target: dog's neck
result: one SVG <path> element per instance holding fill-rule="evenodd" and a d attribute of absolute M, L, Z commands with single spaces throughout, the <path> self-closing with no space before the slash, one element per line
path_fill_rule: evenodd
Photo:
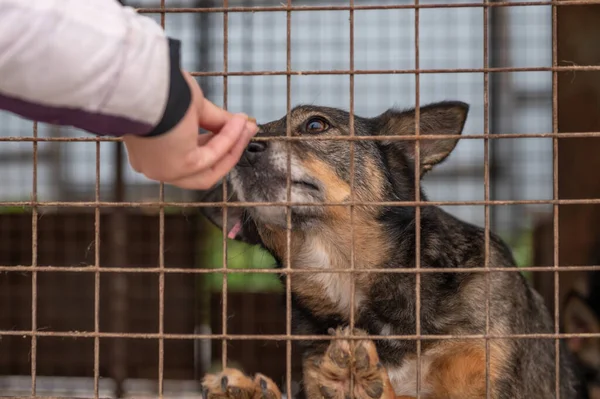
<path fill-rule="evenodd" d="M 291 276 L 292 291 L 317 314 L 337 314 L 343 317 L 349 317 L 351 307 L 352 275 L 347 271 L 353 267 L 357 272 L 380 267 L 386 261 L 391 249 L 389 239 L 384 236 L 384 228 L 374 219 L 356 218 L 354 225 L 354 235 L 349 223 L 339 220 L 307 231 L 291 231 L 289 263 L 292 269 L 312 270 L 316 273 L 296 273 Z M 281 262 L 283 267 L 287 267 L 287 239 L 285 230 L 261 225 L 259 232 L 265 246 L 270 249 Z M 367 273 L 356 273 L 354 288 L 355 296 L 355 311 L 359 306 L 361 301 L 368 292 L 372 279 Z M 329 270 L 343 270 L 347 272 L 325 273 Z"/>

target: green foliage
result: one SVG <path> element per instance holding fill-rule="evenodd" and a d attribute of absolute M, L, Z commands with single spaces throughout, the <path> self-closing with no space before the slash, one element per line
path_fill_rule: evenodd
<path fill-rule="evenodd" d="M 24 206 L 20 207 L 16 206 L 8 206 L 4 207 L 0 207 L 0 214 L 24 214 L 31 213 L 31 208 L 29 207 Z"/>
<path fill-rule="evenodd" d="M 527 267 L 532 265 L 533 259 L 533 230 L 524 230 L 519 234 L 511 236 L 506 235 L 502 237 L 510 246 L 516 261 L 518 267 Z M 531 279 L 531 271 L 522 271 L 522 273 L 527 279 Z"/>
<path fill-rule="evenodd" d="M 265 251 L 257 247 L 227 239 L 227 270 L 274 268 L 275 260 Z M 258 292 L 281 291 L 282 286 L 276 273 L 227 273 L 227 279 L 228 291 Z M 223 233 L 207 221 L 202 245 L 205 249 L 200 267 L 207 269 L 223 269 Z M 223 273 L 214 272 L 205 276 L 205 287 L 211 291 L 221 292 L 223 285 Z"/>

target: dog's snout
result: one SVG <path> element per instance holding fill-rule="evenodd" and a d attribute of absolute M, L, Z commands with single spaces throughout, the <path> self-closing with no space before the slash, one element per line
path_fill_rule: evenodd
<path fill-rule="evenodd" d="M 240 160 L 240 165 L 245 166 L 250 166 L 257 162 L 261 156 L 266 150 L 268 146 L 268 142 L 250 142 L 246 148 Z"/>

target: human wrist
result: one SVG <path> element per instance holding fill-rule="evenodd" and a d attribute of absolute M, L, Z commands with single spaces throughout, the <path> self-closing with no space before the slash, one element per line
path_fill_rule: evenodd
<path fill-rule="evenodd" d="M 163 114 L 160 120 L 151 131 L 147 133 L 144 137 L 153 137 L 161 135 L 171 130 L 180 123 L 185 116 L 191 104 L 192 99 L 191 90 L 186 80 L 180 67 L 180 49 L 181 45 L 180 41 L 169 38 L 169 62 L 170 66 L 169 73 L 169 86 L 168 95 Z"/>

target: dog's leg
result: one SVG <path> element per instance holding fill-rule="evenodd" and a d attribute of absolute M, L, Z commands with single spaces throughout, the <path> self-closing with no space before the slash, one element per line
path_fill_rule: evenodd
<path fill-rule="evenodd" d="M 202 382 L 202 389 L 203 399 L 281 399 L 281 392 L 275 383 L 270 379 L 261 374 L 256 374 L 254 378 L 248 376 L 236 369 L 226 368 L 222 372 L 215 374 L 209 374 L 205 376 Z"/>
<path fill-rule="evenodd" d="M 395 395 L 386 370 L 380 363 L 374 343 L 369 340 L 349 340 L 337 339 L 332 341 L 326 352 L 323 356 L 314 356 L 307 359 L 304 364 L 304 383 L 308 399 L 396 399 Z M 335 335 L 341 337 L 350 335 L 349 328 L 335 330 Z M 351 375 L 354 379 L 354 386 L 353 395 L 350 394 Z M 359 330 L 355 330 L 353 335 L 367 335 Z"/>

